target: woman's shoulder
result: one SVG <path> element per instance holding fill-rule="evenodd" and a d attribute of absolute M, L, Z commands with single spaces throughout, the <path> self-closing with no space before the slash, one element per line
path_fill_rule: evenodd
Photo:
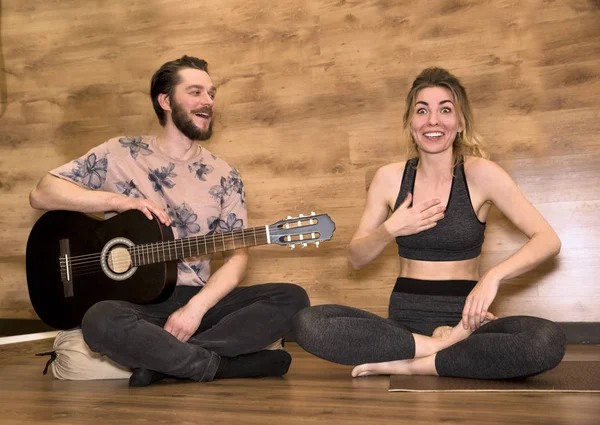
<path fill-rule="evenodd" d="M 406 161 L 399 161 L 401 162 L 390 163 L 379 167 L 370 180 L 367 175 L 367 189 L 369 193 L 378 196 L 382 196 L 386 199 L 392 197 L 398 191 L 404 172 Z"/>
<path fill-rule="evenodd" d="M 502 168 L 496 163 L 488 159 L 482 157 L 468 156 L 464 156 L 464 166 L 465 170 L 474 173 L 484 173 Z"/>
<path fill-rule="evenodd" d="M 498 182 L 498 179 L 505 179 L 509 177 L 507 172 L 499 165 L 493 161 L 481 157 L 465 156 L 464 163 L 465 174 L 469 180 L 476 184 L 480 184 L 487 185 L 491 183 Z"/>
<path fill-rule="evenodd" d="M 407 161 L 396 162 L 387 164 L 380 167 L 375 174 L 373 181 L 377 180 L 379 182 L 388 184 L 396 182 L 402 179 L 406 165 Z"/>

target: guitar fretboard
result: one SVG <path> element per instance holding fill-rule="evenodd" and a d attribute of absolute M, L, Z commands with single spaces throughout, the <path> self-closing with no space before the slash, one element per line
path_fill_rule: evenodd
<path fill-rule="evenodd" d="M 136 245 L 128 248 L 131 256 L 132 266 L 136 267 L 138 266 L 176 260 L 226 251 L 253 246 L 261 245 L 269 243 L 265 226 L 247 229 L 201 236 L 184 238 L 171 241 Z"/>

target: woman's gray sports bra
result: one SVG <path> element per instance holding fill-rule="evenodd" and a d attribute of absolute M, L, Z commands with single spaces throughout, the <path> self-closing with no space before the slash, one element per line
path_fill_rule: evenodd
<path fill-rule="evenodd" d="M 436 226 L 432 228 L 413 235 L 396 237 L 400 256 L 409 259 L 428 261 L 453 261 L 470 259 L 479 256 L 484 239 L 484 233 L 486 225 L 479 220 L 472 206 L 464 169 L 464 161 L 461 161 L 454 169 L 452 184 L 444 218 L 438 221 Z M 394 211 L 400 206 L 409 192 L 414 194 L 414 187 L 418 162 L 418 158 L 412 158 L 406 163 L 399 194 L 394 207 Z"/>

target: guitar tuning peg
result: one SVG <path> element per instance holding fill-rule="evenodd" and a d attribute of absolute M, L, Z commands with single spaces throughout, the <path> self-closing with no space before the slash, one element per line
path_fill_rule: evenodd
<path fill-rule="evenodd" d="M 289 245 L 291 250 L 294 250 L 295 248 L 295 244 L 290 244 L 292 245 Z"/>
<path fill-rule="evenodd" d="M 318 248 L 320 243 L 318 240 L 316 243 L 315 241 L 315 247 Z"/>
<path fill-rule="evenodd" d="M 304 217 L 304 215 L 303 214 L 299 214 L 298 218 L 299 217 Z"/>
<path fill-rule="evenodd" d="M 312 216 L 315 216 L 316 214 L 313 210 L 311 213 Z"/>
<path fill-rule="evenodd" d="M 308 243 L 302 243 L 302 248 L 304 248 L 308 246 Z"/>
<path fill-rule="evenodd" d="M 292 216 L 289 216 L 288 214 L 287 219 L 292 219 Z"/>

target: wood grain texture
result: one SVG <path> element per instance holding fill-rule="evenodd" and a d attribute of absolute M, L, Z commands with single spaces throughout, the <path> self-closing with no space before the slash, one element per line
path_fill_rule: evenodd
<path fill-rule="evenodd" d="M 192 0 L 118 1 L 114 0 L 31 2 L 4 0 L 0 3 L 0 206 L 0 318 L 35 318 L 26 289 L 23 259 L 28 232 L 40 213 L 29 209 L 28 193 L 45 172 L 82 154 L 112 136 L 156 133 L 158 127 L 148 95 L 150 76 L 163 63 L 187 53 L 207 59 L 218 90 L 215 135 L 205 146 L 240 169 L 247 188 L 250 226 L 263 225 L 297 213 L 327 212 L 337 224 L 334 240 L 319 247 L 289 252 L 280 247 L 252 248 L 248 284 L 270 281 L 294 281 L 307 289 L 313 304 L 344 303 L 385 315 L 390 292 L 399 269 L 395 247 L 390 245 L 372 265 L 357 273 L 348 266 L 345 250 L 363 210 L 367 188 L 378 166 L 406 158 L 407 150 L 402 138 L 402 108 L 410 84 L 421 68 L 442 65 L 459 76 L 469 91 L 478 126 L 494 159 L 511 174 L 521 189 L 555 228 L 564 243 L 560 257 L 503 285 L 492 311 L 498 314 L 532 314 L 559 321 L 599 321 L 600 291 L 596 278 L 600 265 L 600 111 L 597 99 L 600 87 L 600 8 L 596 0 L 514 2 L 510 0 L 387 1 L 311 0 L 197 2 Z M 526 238 L 494 208 L 489 218 L 482 262 L 482 272 L 517 251 Z"/>
<path fill-rule="evenodd" d="M 493 425 L 510 424 L 587 425 L 595 423 L 600 413 L 597 394 L 521 394 L 507 393 L 485 394 L 389 393 L 389 376 L 379 376 L 354 379 L 350 377 L 351 367 L 338 365 L 321 360 L 305 352 L 295 344 L 287 344 L 286 348 L 294 358 L 291 367 L 285 378 L 243 379 L 216 380 L 210 383 L 163 381 L 146 388 L 128 388 L 126 380 L 96 381 L 60 381 L 41 374 L 47 358 L 34 357 L 33 353 L 45 348 L 34 346 L 19 348 L 7 346 L 4 350 L 0 346 L 0 370 L 4 384 L 0 388 L 2 423 L 35 425 L 48 423 L 71 424 L 122 424 L 137 423 L 170 424 L 176 423 L 263 424 L 267 423 L 304 424 L 351 424 L 408 423 L 420 425 L 446 424 L 455 425 L 488 424 Z M 599 361 L 599 346 L 579 346 L 568 346 L 566 360 Z"/>

